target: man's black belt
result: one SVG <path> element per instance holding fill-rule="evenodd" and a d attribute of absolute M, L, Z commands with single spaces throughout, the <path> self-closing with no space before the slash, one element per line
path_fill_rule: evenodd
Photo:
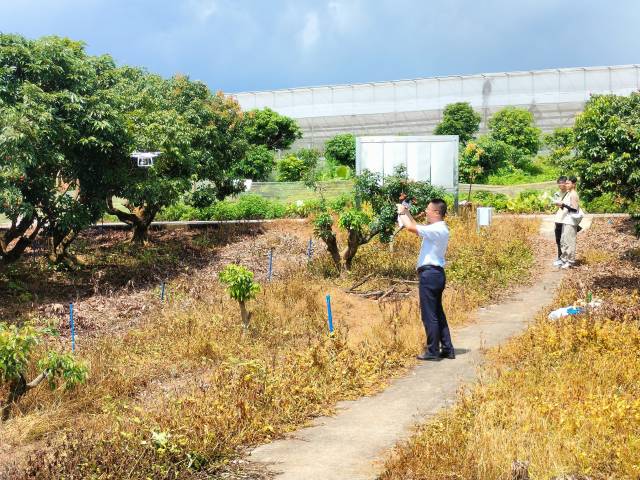
<path fill-rule="evenodd" d="M 418 274 L 419 274 L 428 269 L 434 269 L 442 271 L 444 271 L 443 267 L 435 265 L 423 265 L 417 269 Z"/>

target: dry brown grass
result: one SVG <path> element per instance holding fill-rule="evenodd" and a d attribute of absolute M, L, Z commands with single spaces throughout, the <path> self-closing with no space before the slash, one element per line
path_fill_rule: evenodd
<path fill-rule="evenodd" d="M 545 319 L 549 308 L 526 333 L 490 353 L 491 364 L 486 368 L 478 385 L 461 395 L 457 405 L 421 427 L 412 439 L 400 447 L 389 461 L 383 479 L 448 479 L 483 480 L 510 479 L 511 464 L 516 460 L 529 462 L 531 478 L 544 480 L 572 474 L 586 475 L 578 478 L 629 480 L 640 479 L 640 314 L 640 262 L 631 254 L 639 245 L 621 222 L 606 223 L 602 222 L 578 240 L 584 252 L 583 263 L 566 278 L 553 307 L 569 304 L 591 293 L 605 301 L 604 307 L 579 317 L 570 317 L 554 323 Z"/>
<path fill-rule="evenodd" d="M 423 337 L 414 298 L 407 302 L 393 302 L 379 307 L 375 302 L 356 299 L 351 310 L 341 307 L 349 298 L 333 281 L 311 276 L 304 270 L 294 270 L 268 285 L 250 307 L 254 313 L 250 330 L 243 333 L 237 308 L 217 283 L 192 285 L 187 282 L 172 285 L 170 300 L 125 334 L 87 339 L 78 355 L 90 364 L 91 378 L 86 386 L 70 393 L 37 390 L 26 397 L 17 416 L 0 427 L 3 444 L 14 451 L 38 444 L 29 470 L 15 470 L 27 478 L 197 478 L 200 474 L 216 472 L 247 446 L 263 442 L 303 425 L 312 417 L 330 412 L 338 400 L 357 397 L 379 390 L 391 376 L 398 374 L 409 366 Z M 525 275 L 532 262 L 526 238 L 534 227 L 527 223 L 504 225 L 478 236 L 465 225 L 452 223 L 452 280 L 445 303 L 453 324 L 465 322 L 471 309 L 492 296 L 487 283 L 498 289 Z M 373 264 L 406 269 L 415 259 L 415 242 L 408 237 L 397 243 L 411 261 L 375 249 L 361 252 L 363 264 L 369 255 L 379 255 Z M 327 335 L 324 295 L 332 292 L 336 309 L 336 335 Z M 474 260 L 473 281 L 464 286 L 463 262 Z M 393 267 L 394 258 L 407 266 Z"/>

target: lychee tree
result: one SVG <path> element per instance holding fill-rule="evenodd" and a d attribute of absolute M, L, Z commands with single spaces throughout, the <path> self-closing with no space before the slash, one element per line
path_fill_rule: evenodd
<path fill-rule="evenodd" d="M 6 386 L 8 393 L 7 398 L 0 404 L 1 416 L 2 421 L 9 419 L 12 407 L 18 403 L 23 396 L 46 380 L 51 389 L 59 388 L 70 389 L 86 381 L 88 370 L 86 365 L 75 358 L 70 354 L 60 353 L 54 350 L 45 350 L 37 349 L 46 334 L 51 332 L 44 329 L 37 329 L 31 326 L 18 327 L 14 325 L 9 325 L 3 322 L 0 326 L 0 385 Z M 26 376 L 31 372 L 36 372 L 30 381 Z"/>
<path fill-rule="evenodd" d="M 33 41 L 17 35 L 0 34 L 0 213 L 9 218 L 10 226 L 0 236 L 0 264 L 12 263 L 18 259 L 39 233 L 44 232 L 49 239 L 53 260 L 58 260 L 78 232 L 101 215 L 107 174 L 122 160 L 125 149 L 125 129 L 119 114 L 113 106 L 110 87 L 114 84 L 111 74 L 116 68 L 109 56 L 92 57 L 86 54 L 83 43 L 56 37 L 46 37 Z"/>
<path fill-rule="evenodd" d="M 233 264 L 228 264 L 219 274 L 219 278 L 221 282 L 227 286 L 227 292 L 231 298 L 237 301 L 239 305 L 241 314 L 241 318 L 244 328 L 248 328 L 251 314 L 246 307 L 246 302 L 255 298 L 261 289 L 259 284 L 254 281 L 254 274 L 244 266 Z"/>
<path fill-rule="evenodd" d="M 412 201 L 411 214 L 417 215 L 424 210 L 430 201 L 435 198 L 443 198 L 445 194 L 443 189 L 432 186 L 429 182 L 409 180 L 404 167 L 399 165 L 392 175 L 382 178 L 381 175 L 366 171 L 355 177 L 354 194 L 356 201 L 354 206 L 345 210 L 336 217 L 325 207 L 314 219 L 314 234 L 323 240 L 337 270 L 350 270 L 359 248 L 377 237 L 384 243 L 390 242 L 398 226 L 396 205 L 402 192 Z M 337 222 L 337 227 L 347 232 L 347 245 L 340 251 L 337 234 L 333 227 Z"/>

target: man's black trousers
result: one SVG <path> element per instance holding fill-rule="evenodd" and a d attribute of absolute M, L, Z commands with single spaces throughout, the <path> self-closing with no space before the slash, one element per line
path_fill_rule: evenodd
<path fill-rule="evenodd" d="M 561 255 L 561 241 L 563 225 L 562 223 L 555 223 L 555 236 L 557 248 L 557 258 L 560 259 Z"/>
<path fill-rule="evenodd" d="M 442 296 L 446 282 L 444 270 L 440 267 L 431 266 L 423 267 L 419 270 L 419 295 L 422 321 L 424 325 L 427 338 L 427 350 L 428 355 L 439 356 L 442 345 L 442 354 L 454 353 L 454 349 L 452 344 L 448 325 L 442 304 Z"/>

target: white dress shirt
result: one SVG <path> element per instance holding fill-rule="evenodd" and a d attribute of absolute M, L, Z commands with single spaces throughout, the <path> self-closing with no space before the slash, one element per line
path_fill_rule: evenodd
<path fill-rule="evenodd" d="M 439 266 L 444 268 L 445 264 L 445 256 L 448 244 L 449 236 L 449 230 L 444 220 L 426 225 L 417 225 L 417 229 L 418 235 L 422 238 L 422 242 L 417 264 L 417 268 L 427 265 Z"/>

